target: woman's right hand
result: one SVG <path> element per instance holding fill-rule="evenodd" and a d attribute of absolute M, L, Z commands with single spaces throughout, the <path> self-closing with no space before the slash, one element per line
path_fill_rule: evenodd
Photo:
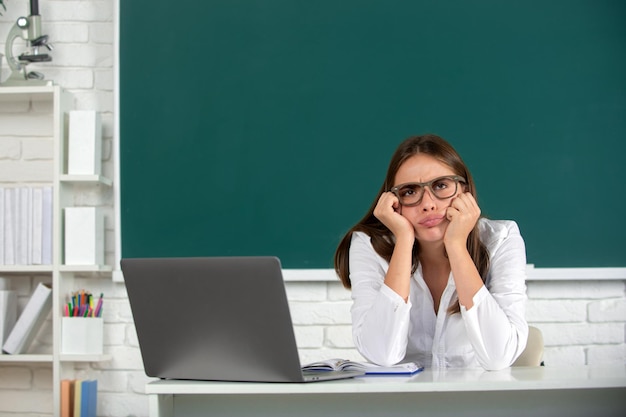
<path fill-rule="evenodd" d="M 383 223 L 394 235 L 398 239 L 404 236 L 408 239 L 415 239 L 415 234 L 414 227 L 407 218 L 402 215 L 402 208 L 396 195 L 391 192 L 384 192 L 380 197 L 373 213 L 375 217 Z"/>

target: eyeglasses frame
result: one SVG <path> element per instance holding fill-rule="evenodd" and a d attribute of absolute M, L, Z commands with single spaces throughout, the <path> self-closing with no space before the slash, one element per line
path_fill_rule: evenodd
<path fill-rule="evenodd" d="M 457 175 L 450 175 L 448 176 L 443 176 L 435 178 L 430 181 L 422 183 L 418 182 L 412 182 L 400 184 L 391 188 L 389 191 L 393 193 L 398 199 L 401 205 L 407 207 L 411 207 L 419 205 L 422 201 L 426 188 L 430 191 L 431 195 L 439 200 L 445 200 L 451 198 L 455 195 L 458 190 L 458 184 L 460 183 L 467 184 L 466 180 L 462 177 Z M 424 191 L 417 202 L 409 204 L 402 204 L 401 199 L 399 192 L 400 188 L 404 187 L 409 185 L 413 185 L 421 187 Z M 438 197 L 432 188 L 432 183 L 442 180 L 443 179 L 450 179 L 454 181 L 456 189 L 454 193 L 450 197 L 446 197 L 442 198 Z"/>

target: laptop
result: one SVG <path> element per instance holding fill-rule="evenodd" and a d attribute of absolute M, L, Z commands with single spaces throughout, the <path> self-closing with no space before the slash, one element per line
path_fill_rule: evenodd
<path fill-rule="evenodd" d="M 190 258 L 125 258 L 121 263 L 146 375 L 166 379 L 262 382 L 309 382 L 353 377 L 364 373 L 345 371 L 332 371 L 302 372 L 279 260 L 275 257 L 194 257 Z"/>

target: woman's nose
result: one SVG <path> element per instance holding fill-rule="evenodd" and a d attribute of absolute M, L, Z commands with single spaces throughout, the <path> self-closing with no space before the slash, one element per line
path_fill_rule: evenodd
<path fill-rule="evenodd" d="M 429 188 L 427 186 L 423 194 L 421 204 L 423 212 L 424 211 L 431 211 L 435 209 L 436 207 L 435 203 L 435 199 L 432 194 Z"/>

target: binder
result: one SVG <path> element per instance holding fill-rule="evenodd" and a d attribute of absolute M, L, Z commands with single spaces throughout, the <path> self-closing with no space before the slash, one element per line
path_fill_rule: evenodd
<path fill-rule="evenodd" d="M 74 396 L 73 413 L 73 417 L 81 417 L 82 394 L 82 380 L 75 380 L 74 383 Z"/>
<path fill-rule="evenodd" d="M 41 264 L 48 265 L 52 264 L 52 232 L 53 224 L 52 226 L 53 210 L 53 191 L 51 187 L 43 187 L 42 206 L 42 251 L 41 258 L 42 256 Z"/>
<path fill-rule="evenodd" d="M 7 353 L 12 354 L 18 354 L 26 352 L 38 331 L 45 320 L 52 307 L 51 285 L 47 284 L 39 283 L 13 328 L 3 346 L 3 350 Z"/>
<path fill-rule="evenodd" d="M 79 380 L 69 381 L 74 386 L 73 391 L 73 402 L 69 403 L 70 417 L 97 417 L 97 380 Z"/>
<path fill-rule="evenodd" d="M 15 237 L 16 233 L 16 202 L 15 197 L 16 193 L 15 188 L 6 188 L 4 194 L 4 235 L 2 236 L 4 249 L 4 265 L 13 265 L 16 263 L 15 252 L 16 241 Z"/>
<path fill-rule="evenodd" d="M 5 241 L 5 189 L 0 186 L 0 265 L 5 265 L 5 250 L 4 248 L 5 244 L 4 239 Z"/>
<path fill-rule="evenodd" d="M 15 291 L 0 289 L 0 344 L 3 344 L 16 323 L 17 315 L 17 295 Z M 0 282 L 4 279 L 0 278 Z"/>
<path fill-rule="evenodd" d="M 82 396 L 80 410 L 81 408 L 80 417 L 96 417 L 97 413 L 97 380 L 87 380 L 82 382 Z"/>
<path fill-rule="evenodd" d="M 26 187 L 19 187 L 15 189 L 16 211 L 15 220 L 16 218 L 16 223 L 15 264 L 22 265 L 28 265 L 28 219 L 30 216 L 28 211 L 29 203 L 30 189 Z"/>
<path fill-rule="evenodd" d="M 31 264 L 37 265 L 42 264 L 43 233 L 42 225 L 43 223 L 43 188 L 34 188 L 32 191 L 33 195 L 32 202 L 32 227 L 30 251 L 31 255 Z"/>
<path fill-rule="evenodd" d="M 61 417 L 73 417 L 74 399 L 74 380 L 65 379 L 61 381 Z"/>

